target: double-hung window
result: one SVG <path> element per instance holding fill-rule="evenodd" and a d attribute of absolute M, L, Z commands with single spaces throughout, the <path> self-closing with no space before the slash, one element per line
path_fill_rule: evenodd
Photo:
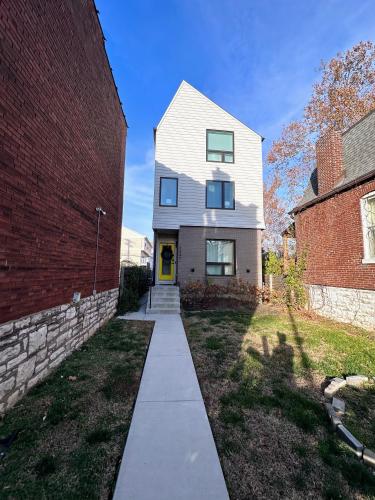
<path fill-rule="evenodd" d="M 234 136 L 233 132 L 227 131 L 207 130 L 207 135 L 206 144 L 207 142 L 206 160 L 211 162 L 232 163 L 234 162 Z"/>
<path fill-rule="evenodd" d="M 164 206 L 177 207 L 178 191 L 178 179 L 169 177 L 160 177 L 160 188 L 159 205 Z"/>
<path fill-rule="evenodd" d="M 363 233 L 364 243 L 364 262 L 375 262 L 375 191 L 362 198 L 361 202 L 362 214 Z"/>
<path fill-rule="evenodd" d="M 210 276 L 231 276 L 235 274 L 235 242 L 231 240 L 206 240 L 206 274 Z"/>
<path fill-rule="evenodd" d="M 211 181 L 206 181 L 206 208 L 231 209 L 235 209 L 234 190 L 234 182 L 224 181 L 213 181 L 209 180 Z"/>

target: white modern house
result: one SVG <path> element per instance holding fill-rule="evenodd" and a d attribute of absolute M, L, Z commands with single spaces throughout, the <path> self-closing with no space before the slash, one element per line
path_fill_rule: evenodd
<path fill-rule="evenodd" d="M 155 251 L 154 278 L 156 285 L 183 285 L 190 281 L 209 279 L 214 282 L 222 283 L 231 278 L 239 277 L 257 285 L 261 286 L 261 233 L 264 228 L 262 164 L 262 137 L 209 99 L 189 84 L 183 80 L 155 130 L 155 169 L 153 223 Z"/>
<path fill-rule="evenodd" d="M 133 265 L 144 266 L 152 266 L 153 247 L 147 236 L 143 235 L 129 228 L 123 226 L 121 233 L 121 242 L 120 259 L 121 265 L 129 266 Z"/>

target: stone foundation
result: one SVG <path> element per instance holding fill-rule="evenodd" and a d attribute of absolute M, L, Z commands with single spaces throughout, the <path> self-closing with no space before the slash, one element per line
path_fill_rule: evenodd
<path fill-rule="evenodd" d="M 28 390 L 44 378 L 51 370 L 57 366 L 73 351 L 82 345 L 95 331 L 115 314 L 118 297 L 118 289 L 116 288 L 83 299 L 75 304 L 66 304 L 42 311 L 26 317 L 0 325 L 0 414 L 16 403 L 24 394 Z"/>
<path fill-rule="evenodd" d="M 375 329 L 375 290 L 367 290 L 335 287 L 319 285 L 307 285 L 309 301 L 309 308 L 321 315 L 331 319 L 351 324 L 368 329 Z"/>

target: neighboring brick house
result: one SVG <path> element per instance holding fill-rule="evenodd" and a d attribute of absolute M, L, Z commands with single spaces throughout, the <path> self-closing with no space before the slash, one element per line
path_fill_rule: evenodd
<path fill-rule="evenodd" d="M 0 10 L 0 25 L 2 81 L 0 104 L 1 121 L 0 182 L 0 412 L 11 405 L 30 387 L 43 377 L 115 312 L 118 294 L 125 144 L 127 126 L 106 54 L 103 35 L 93 0 L 50 0 L 46 2 L 23 0 L 2 0 Z M 80 293 L 81 300 L 72 303 L 74 291 Z M 97 253 L 96 248 L 99 215 L 101 219 Z M 107 213 L 99 214 L 98 207 Z"/>
<path fill-rule="evenodd" d="M 298 255 L 306 251 L 307 268 L 305 274 L 305 281 L 308 287 L 310 307 L 317 312 L 328 317 L 368 328 L 375 328 L 375 109 L 344 133 L 331 131 L 318 140 L 316 147 L 317 166 L 312 175 L 307 189 L 300 205 L 293 210 L 295 222 Z"/>

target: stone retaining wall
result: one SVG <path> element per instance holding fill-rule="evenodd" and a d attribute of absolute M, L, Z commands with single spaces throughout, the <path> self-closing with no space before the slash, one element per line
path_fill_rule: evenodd
<path fill-rule="evenodd" d="M 309 300 L 309 308 L 321 315 L 336 320 L 362 327 L 368 329 L 375 329 L 375 290 L 367 290 L 347 288 L 342 288 L 319 285 L 307 285 Z"/>
<path fill-rule="evenodd" d="M 16 403 L 23 395 L 29 389 L 41 380 L 54 368 L 91 336 L 98 328 L 115 314 L 118 297 L 118 289 L 116 288 L 83 299 L 75 304 L 66 304 L 42 311 L 26 317 L 0 325 L 0 414 Z"/>

